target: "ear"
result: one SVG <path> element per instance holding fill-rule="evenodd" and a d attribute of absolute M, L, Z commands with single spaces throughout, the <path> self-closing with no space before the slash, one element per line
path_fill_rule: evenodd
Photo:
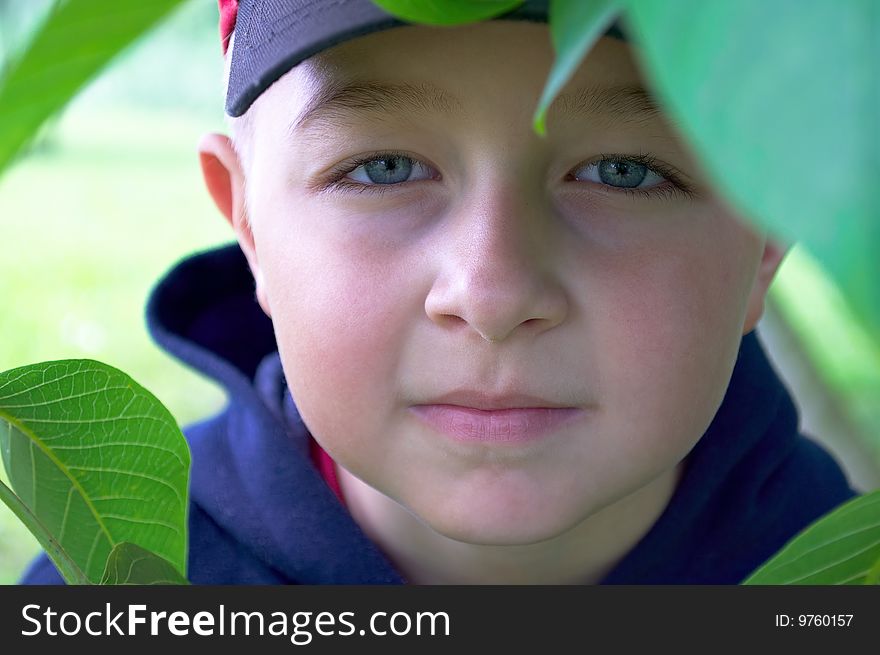
<path fill-rule="evenodd" d="M 245 179 L 240 161 L 229 137 L 215 133 L 204 135 L 198 145 L 201 168 L 206 186 L 217 207 L 233 229 L 241 249 L 247 260 L 256 284 L 256 294 L 258 302 L 267 316 L 272 317 L 265 290 L 264 277 L 260 267 L 252 229 L 245 199 Z"/>
<path fill-rule="evenodd" d="M 791 248 L 791 244 L 785 244 L 767 237 L 755 281 L 748 299 L 747 312 L 743 327 L 743 336 L 754 329 L 764 310 L 764 305 L 768 289 L 773 280 L 784 257 Z"/>

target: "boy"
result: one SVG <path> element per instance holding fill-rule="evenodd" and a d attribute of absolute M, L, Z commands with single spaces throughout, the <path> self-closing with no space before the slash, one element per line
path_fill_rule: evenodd
<path fill-rule="evenodd" d="M 158 344 L 227 388 L 231 401 L 222 413 L 185 429 L 192 451 L 189 577 L 193 583 L 551 583 L 738 583 L 806 525 L 855 494 L 828 453 L 797 433 L 797 415 L 753 334 L 767 291 L 785 252 L 742 220 L 718 197 L 665 116 L 646 93 L 630 46 L 614 32 L 600 39 L 550 110 L 545 140 L 531 132 L 531 116 L 553 60 L 544 2 L 532 2 L 500 19 L 451 28 L 404 25 L 365 0 L 342 2 L 220 2 L 229 69 L 227 105 L 234 139 L 209 134 L 199 146 L 207 189 L 236 234 L 238 244 L 191 257 L 174 268 L 153 290 L 147 321 Z M 59 581 L 45 556 L 30 567 L 25 582 Z"/>

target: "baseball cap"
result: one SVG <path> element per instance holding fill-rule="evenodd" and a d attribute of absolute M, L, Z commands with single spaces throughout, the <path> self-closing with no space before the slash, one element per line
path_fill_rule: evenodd
<path fill-rule="evenodd" d="M 411 24 L 388 13 L 370 0 L 219 0 L 220 30 L 223 52 L 227 50 L 230 37 L 235 33 L 235 47 L 232 54 L 225 112 L 232 117 L 241 116 L 264 91 L 294 66 L 316 53 L 356 37 L 383 30 Z M 526 0 L 522 5 L 491 20 L 520 20 L 548 23 L 549 0 Z M 619 24 L 615 23 L 606 31 L 606 35 L 625 40 Z"/>

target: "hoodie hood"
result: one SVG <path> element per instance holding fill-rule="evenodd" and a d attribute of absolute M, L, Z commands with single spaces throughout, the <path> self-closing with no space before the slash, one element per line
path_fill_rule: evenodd
<path fill-rule="evenodd" d="M 256 302 L 254 280 L 237 242 L 181 259 L 153 288 L 146 307 L 147 328 L 158 345 L 185 364 L 217 382 L 228 394 L 228 404 L 219 414 L 183 428 L 192 449 L 190 580 L 221 583 L 218 566 L 199 554 L 225 538 L 230 548 L 211 557 L 250 557 L 255 580 L 315 584 L 398 584 L 406 581 L 354 521 L 309 458 L 310 436 L 287 389 L 271 322 Z M 752 331 L 743 338 L 729 388 L 713 422 L 687 458 L 682 479 L 667 508 L 643 538 L 601 581 L 605 584 L 737 584 L 812 521 L 855 495 L 836 461 L 821 447 L 799 434 L 796 410 Z M 199 535 L 211 525 L 211 543 Z"/>

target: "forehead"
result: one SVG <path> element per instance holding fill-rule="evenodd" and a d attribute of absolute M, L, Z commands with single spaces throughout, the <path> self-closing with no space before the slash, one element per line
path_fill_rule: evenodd
<path fill-rule="evenodd" d="M 257 104 L 270 107 L 273 121 L 281 121 L 294 136 L 306 139 L 310 133 L 322 134 L 351 120 L 381 118 L 385 115 L 435 116 L 462 121 L 482 112 L 499 120 L 519 121 L 528 126 L 555 58 L 547 24 L 496 20 L 456 27 L 403 26 L 363 36 L 318 53 L 295 67 L 266 92 Z M 614 116 L 617 121 L 652 121 L 660 113 L 644 86 L 628 45 L 616 39 L 602 37 L 551 106 L 547 125 L 552 125 L 555 117 Z"/>

